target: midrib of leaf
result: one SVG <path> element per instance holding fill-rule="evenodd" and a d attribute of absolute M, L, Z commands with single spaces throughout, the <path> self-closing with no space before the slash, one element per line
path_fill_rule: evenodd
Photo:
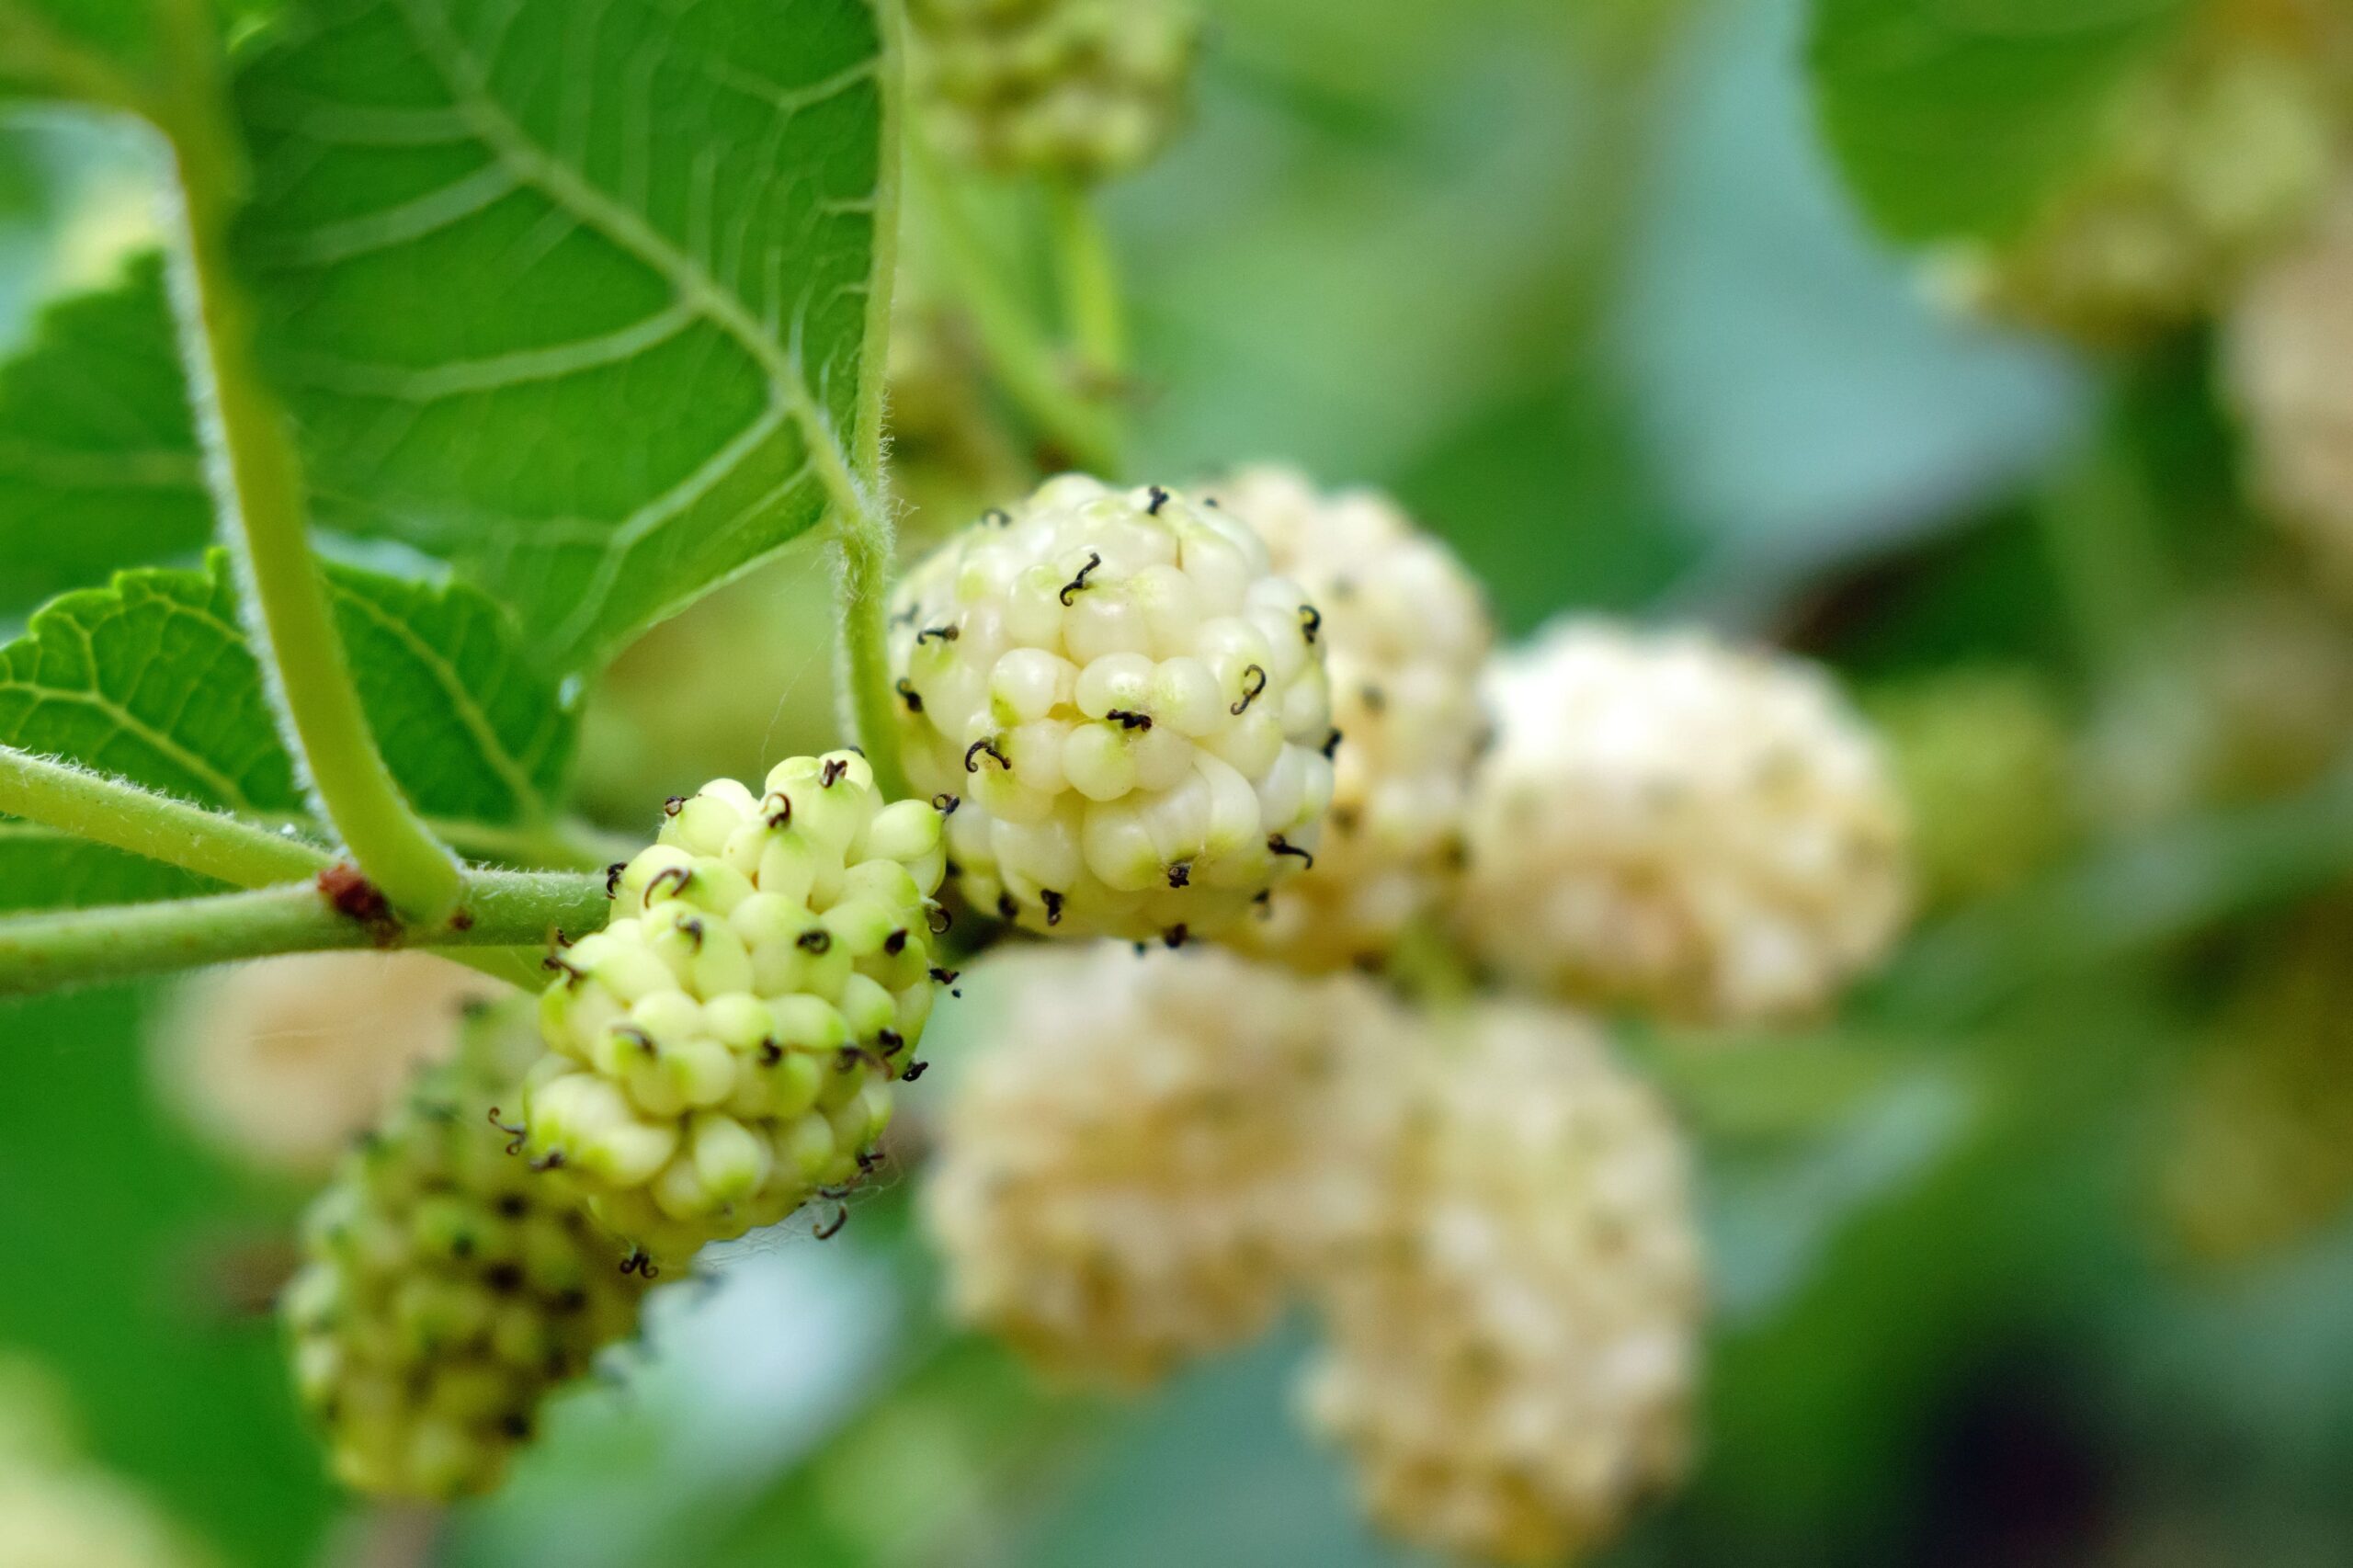
<path fill-rule="evenodd" d="M 679 304 L 720 327 L 760 369 L 770 399 L 767 414 L 721 452 L 729 459 L 723 470 L 699 469 L 688 480 L 706 492 L 774 428 L 761 429 L 767 416 L 779 413 L 794 420 L 808 455 L 801 470 L 774 488 L 786 489 L 813 466 L 835 506 L 858 507 L 865 504 L 847 455 L 808 387 L 795 358 L 778 343 L 774 330 L 697 260 L 600 188 L 581 171 L 540 144 L 499 106 L 462 42 L 451 35 L 434 8 L 416 0 L 397 0 L 464 123 L 506 170 L 662 276 L 677 292 Z M 874 76 L 879 62 L 871 57 L 795 93 L 761 93 L 785 115 L 800 112 Z M 602 573 L 617 572 L 632 545 L 667 516 L 667 494 L 640 508 L 614 529 Z M 834 202 L 825 209 L 835 212 L 859 209 Z"/>

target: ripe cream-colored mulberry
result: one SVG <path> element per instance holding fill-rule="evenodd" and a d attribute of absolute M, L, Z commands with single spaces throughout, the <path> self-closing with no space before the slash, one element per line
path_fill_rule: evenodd
<path fill-rule="evenodd" d="M 910 0 L 914 41 L 912 75 L 930 135 L 951 155 L 997 170 L 1097 181 L 1131 170 L 1154 156 L 1180 124 L 1199 35 L 1199 16 L 1188 0 Z"/>
<path fill-rule="evenodd" d="M 1145 1383 L 1187 1358 L 1246 1341 L 1269 1324 L 1308 1255 L 1361 1221 L 1365 1145 L 1378 1123 L 1354 1104 L 1350 1055 L 1385 1051 L 1393 1009 L 1355 976 L 1313 982 L 1207 947 L 1176 953 L 1110 944 L 1012 958 L 1015 994 L 995 1049 L 972 1063 L 946 1115 L 926 1195 L 927 1216 L 946 1258 L 953 1310 L 1062 1374 L 1096 1381 Z"/>
<path fill-rule="evenodd" d="M 1677 1018 L 1728 1023 L 1772 1018 L 1815 1008 L 1882 953 L 1898 931 L 1907 904 L 1903 806 L 1875 743 L 1822 673 L 1791 659 L 1734 650 L 1699 633 L 1647 633 L 1592 620 L 1569 620 L 1496 666 L 1489 686 L 1500 737 L 1475 777 L 1469 830 L 1470 867 L 1458 901 L 1460 929 L 1477 956 L 1514 980 L 1572 1000 L 1646 1007 Z"/>
<path fill-rule="evenodd" d="M 1295 582 L 1275 574 L 1259 536 L 1220 508 L 1157 487 L 1121 493 L 1074 474 L 1051 481 L 1015 510 L 994 512 L 959 533 L 911 572 L 896 596 L 891 640 L 908 772 L 919 789 L 955 807 L 947 824 L 952 875 L 969 903 L 1041 933 L 1180 940 L 1231 926 L 1257 897 L 1313 860 L 1332 789 L 1331 729 L 1319 608 Z"/>
<path fill-rule="evenodd" d="M 2324 574 L 2341 596 L 2353 596 L 2353 374 L 2347 368 L 2353 360 L 2353 188 L 2339 188 L 2324 222 L 2304 241 L 2257 270 L 2224 317 L 2223 366 L 2248 440 L 2253 486 L 2267 507 L 2302 536 Z"/>
<path fill-rule="evenodd" d="M 1418 529 L 1388 498 L 1366 490 L 1321 494 L 1292 470 L 1259 466 L 1209 488 L 1223 507 L 1247 520 L 1267 542 L 1274 569 L 1298 582 L 1321 611 L 1334 723 L 1343 738 L 1336 751 L 1333 801 L 1315 866 L 1279 889 L 1261 918 L 1237 926 L 1232 938 L 1241 945 L 1310 970 L 1379 963 L 1411 920 L 1430 908 L 1460 868 L 1466 780 L 1487 725 L 1477 684 L 1494 633 L 1478 586 L 1442 543 Z"/>
<path fill-rule="evenodd" d="M 456 1061 L 420 1074 L 403 1104 L 347 1155 L 335 1182 L 313 1202 L 303 1221 L 304 1265 L 282 1297 L 298 1398 L 326 1435 L 335 1473 L 349 1487 L 381 1496 L 437 1500 L 487 1492 L 502 1481 L 511 1454 L 530 1437 L 547 1394 L 587 1369 L 599 1350 L 635 1333 L 643 1281 L 619 1244 L 592 1223 L 576 1187 L 561 1175 L 534 1175 L 491 1118 L 512 1102 L 530 1043 L 528 1022 L 484 1025 Z"/>
<path fill-rule="evenodd" d="M 256 1166 L 302 1175 L 324 1176 L 353 1137 L 376 1122 L 416 1067 L 450 1055 L 466 1003 L 489 999 L 505 988 L 453 963 L 424 953 L 292 954 L 202 972 L 185 981 L 151 1040 L 151 1057 L 159 1088 L 168 1105 L 221 1150 Z"/>
<path fill-rule="evenodd" d="M 929 925 L 944 858 L 938 811 L 924 801 L 883 802 L 863 756 L 846 751 L 779 763 L 760 796 L 726 778 L 671 805 L 658 842 L 612 874 L 620 914 L 602 931 L 551 957 L 558 977 L 542 995 L 541 1022 L 550 1052 L 531 1073 L 522 1108 L 528 1147 L 538 1164 L 561 1167 L 584 1186 L 598 1221 L 663 1266 L 684 1264 L 704 1244 L 781 1221 L 819 1190 L 857 1181 L 891 1115 L 891 1084 L 908 1070 L 934 998 Z"/>
<path fill-rule="evenodd" d="M 1526 1007 L 1496 1006 L 1461 1021 L 1451 1049 L 1425 1056 L 1419 1088 L 1388 1169 L 1387 1222 L 1370 1240 L 1333 1252 L 1318 1286 L 1330 1344 L 1302 1386 L 1309 1419 L 1354 1459 L 1368 1509 L 1392 1532 L 1431 1548 L 1506 1562 L 1548 1563 L 1608 1539 L 1639 1502 L 1676 1483 L 1687 1464 L 1701 1289 L 1683 1142 L 1656 1095 L 1613 1064 L 1598 1034 L 1573 1017 Z"/>

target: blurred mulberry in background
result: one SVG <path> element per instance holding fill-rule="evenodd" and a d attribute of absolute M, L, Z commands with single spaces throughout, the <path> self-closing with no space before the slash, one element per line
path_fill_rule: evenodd
<path fill-rule="evenodd" d="M 1494 635 L 1478 585 L 1441 541 L 1417 528 L 1389 498 L 1363 490 L 1321 494 L 1299 472 L 1258 466 L 1206 487 L 1204 494 L 1249 523 L 1267 542 L 1273 571 L 1297 582 L 1317 608 L 1336 731 L 1333 799 L 1315 865 L 1277 889 L 1263 915 L 1233 932 L 1236 944 L 1302 968 L 1380 967 L 1411 922 L 1432 912 L 1461 868 L 1466 778 L 1490 729 L 1478 682 Z"/>
<path fill-rule="evenodd" d="M 1568 619 L 1499 661 L 1486 691 L 1499 736 L 1474 773 L 1468 829 L 1469 869 L 1457 895 L 1457 926 L 1474 955 L 1517 983 L 1581 1003 L 1646 1007 L 1682 1020 L 1750 1023 L 1818 1009 L 1894 940 L 1909 905 L 1904 806 L 1875 741 L 1822 672 L 1786 657 L 1733 649 L 1704 634 L 1643 632 L 1600 620 Z"/>
<path fill-rule="evenodd" d="M 188 1123 L 232 1157 L 259 1168 L 313 1177 L 325 1172 L 353 1138 L 373 1125 L 416 1067 L 449 1058 L 455 1048 L 467 1006 L 494 997 L 504 987 L 446 960 L 424 954 L 358 952 L 295 955 L 201 972 L 180 984 L 175 1006 L 161 1017 L 150 1034 L 153 1068 L 165 1101 Z"/>
<path fill-rule="evenodd" d="M 947 1264 L 949 1301 L 958 1317 L 999 1334 L 1049 1369 L 1078 1380 L 1143 1385 L 1189 1358 L 1245 1343 L 1268 1328 L 1312 1259 L 1365 1226 L 1380 1200 L 1367 1165 L 1388 1134 L 1391 1086 L 1413 1023 L 1371 985 L 1347 976 L 1313 981 L 1210 949 L 1172 953 L 1105 943 L 1070 952 L 1013 954 L 990 961 L 995 982 L 1011 989 L 995 1044 L 969 1067 L 942 1121 L 925 1209 Z"/>
<path fill-rule="evenodd" d="M 1201 23 L 1189 0 L 912 0 L 913 77 L 926 110 L 926 130 L 946 153 L 1001 172 L 1027 172 L 1092 182 L 1130 172 L 1159 152 L 1181 123 Z"/>
<path fill-rule="evenodd" d="M 1408 1108 L 1382 1168 L 1378 1225 L 1325 1257 L 1314 1288 L 1330 1346 L 1309 1369 L 1302 1392 L 1311 1420 L 1353 1457 L 1370 1510 L 1398 1536 L 1450 1552 L 1514 1564 L 1552 1562 L 1607 1542 L 1639 1503 L 1677 1483 L 1688 1460 L 1701 1304 L 1700 1254 L 1683 1137 L 1655 1093 L 1614 1062 L 1599 1032 L 1580 1018 L 1518 1006 L 1494 1005 L 1432 1023 L 1438 1035 L 1412 1067 Z"/>

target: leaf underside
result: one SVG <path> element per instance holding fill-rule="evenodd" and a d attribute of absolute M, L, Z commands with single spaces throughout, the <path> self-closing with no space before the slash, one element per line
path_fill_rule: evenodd
<path fill-rule="evenodd" d="M 97 585 L 121 566 L 195 557 L 210 539 L 212 518 L 164 290 L 160 258 L 151 255 L 133 261 L 118 287 L 66 299 L 43 313 L 28 346 L 0 369 L 0 536 L 8 541 L 0 567 L 0 622 L 18 622 L 38 606 L 69 589 Z"/>
<path fill-rule="evenodd" d="M 0 744 L 70 760 L 186 801 L 265 822 L 310 826 L 307 803 L 276 725 L 238 611 L 225 555 L 214 551 L 202 568 L 123 571 L 107 587 L 70 593 L 35 614 L 26 635 L 0 650 Z M 551 817 L 577 727 L 574 707 L 519 657 L 499 607 L 463 585 L 436 586 L 344 566 L 328 567 L 331 599 L 364 706 L 397 780 L 424 814 L 438 823 L 533 829 Z M 186 875 L 160 867 L 143 882 L 116 864 L 116 851 L 55 842 L 27 824 L 0 823 L 0 874 L 20 863 L 55 885 L 53 897 L 10 880 L 19 907 L 176 895 L 193 889 Z"/>
<path fill-rule="evenodd" d="M 256 160 L 256 196 L 243 251 L 267 312 L 273 365 L 303 428 L 322 521 L 348 532 L 391 536 L 444 559 L 513 610 L 542 668 L 574 671 L 814 525 L 824 505 L 805 435 L 851 445 L 872 280 L 881 144 L 881 42 L 868 0 L 733 0 L 682 7 L 635 0 L 313 0 L 240 74 L 237 103 Z"/>
<path fill-rule="evenodd" d="M 1809 53 L 1823 130 L 1867 213 L 1889 236 L 1908 242 L 1967 236 L 2000 240 L 2023 226 L 2090 150 L 2109 94 L 2121 78 L 2179 32 L 2189 0 L 1816 0 Z"/>

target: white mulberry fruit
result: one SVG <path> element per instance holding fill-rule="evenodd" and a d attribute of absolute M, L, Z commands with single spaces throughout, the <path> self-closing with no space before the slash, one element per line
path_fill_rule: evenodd
<path fill-rule="evenodd" d="M 2267 508 L 2302 538 L 2334 591 L 2353 597 L 2353 380 L 2346 372 L 2353 344 L 2353 187 L 2340 187 L 2316 233 L 2256 272 L 2224 316 L 2222 363 L 2248 441 L 2253 485 Z"/>
<path fill-rule="evenodd" d="M 1312 861 L 1332 790 L 1331 728 L 1318 609 L 1296 584 L 1274 574 L 1259 536 L 1220 508 L 1158 488 L 1121 493 L 1076 474 L 1051 481 L 1015 510 L 994 512 L 961 532 L 911 571 L 896 597 L 891 642 L 908 774 L 952 811 L 948 826 L 952 877 L 970 903 L 1042 933 L 1181 939 L 1227 926 L 1280 879 Z"/>
<path fill-rule="evenodd" d="M 1298 582 L 1321 612 L 1334 724 L 1343 737 L 1335 754 L 1334 798 L 1315 865 L 1279 889 L 1260 918 L 1238 926 L 1231 936 L 1238 945 L 1308 970 L 1378 965 L 1415 917 L 1431 908 L 1460 868 L 1466 780 L 1487 728 L 1477 685 L 1494 631 L 1479 587 L 1442 542 L 1421 531 L 1385 496 L 1365 490 L 1320 495 L 1301 474 L 1282 468 L 1257 466 L 1208 488 L 1223 508 L 1245 518 L 1267 542 L 1274 570 Z"/>
<path fill-rule="evenodd" d="M 1131 171 L 1159 152 L 1180 124 L 1199 36 L 1199 17 L 1188 0 L 911 0 L 913 80 L 935 138 L 950 154 L 1000 172 L 1023 172 L 1092 181 Z"/>
<path fill-rule="evenodd" d="M 949 1296 L 959 1317 L 1002 1335 L 1042 1366 L 1074 1379 L 1131 1385 L 1151 1381 L 1185 1358 L 1245 1341 L 1268 1325 L 1296 1280 L 1302 1259 L 1348 1225 L 1363 1197 L 1361 1149 L 1376 1142 L 1378 1100 L 1358 1106 L 1348 1058 L 1374 1050 L 1391 1024 L 1391 1005 L 1357 976 L 1312 981 L 1205 946 L 1182 954 L 1107 944 L 1009 959 L 1014 994 L 997 1047 L 971 1064 L 946 1112 L 926 1195 L 926 1213 L 947 1262 Z"/>
<path fill-rule="evenodd" d="M 1424 1057 L 1421 1082 L 1387 1171 L 1389 1222 L 1368 1243 L 1333 1252 L 1316 1290 L 1330 1341 L 1302 1388 L 1310 1421 L 1354 1458 L 1369 1511 L 1399 1536 L 1451 1552 L 1510 1562 L 1549 1562 L 1612 1535 L 1636 1503 L 1678 1481 L 1687 1462 L 1702 1290 L 1684 1143 L 1657 1096 L 1613 1064 L 1598 1034 L 1574 1017 L 1526 1007 L 1496 1006 L 1465 1019 L 1451 1050 Z"/>
<path fill-rule="evenodd" d="M 945 858 L 938 811 L 924 801 L 882 802 L 862 756 L 842 752 L 779 763 L 759 797 L 730 778 L 671 803 L 658 843 L 611 873 L 620 912 L 608 927 L 549 959 L 561 974 L 543 994 L 540 1017 L 550 1052 L 530 1074 L 522 1110 L 529 1148 L 538 1164 L 559 1166 L 583 1185 L 597 1220 L 660 1265 L 685 1263 L 701 1245 L 783 1220 L 818 1190 L 857 1180 L 891 1115 L 891 1084 L 908 1071 L 934 997 L 929 923 Z"/>
<path fill-rule="evenodd" d="M 1475 776 L 1468 834 L 1470 863 L 1458 904 L 1461 930 L 1477 956 L 1517 981 L 1574 1001 L 1644 1006 L 1674 1017 L 1717 1023 L 1754 1022 L 1813 1009 L 1883 952 L 1900 928 L 1907 904 L 1903 804 L 1872 738 L 1819 671 L 1791 659 L 1736 651 L 1699 633 L 1640 633 L 1601 622 L 1571 620 L 1496 665 L 1489 687 L 1500 737 Z"/>
<path fill-rule="evenodd" d="M 224 1152 L 256 1167 L 317 1176 L 329 1170 L 352 1138 L 378 1121 L 416 1067 L 448 1058 L 456 1044 L 463 1006 L 492 998 L 505 988 L 445 960 L 423 953 L 294 954 L 206 971 L 185 980 L 150 1040 L 150 1060 L 164 1098 L 188 1123 Z"/>
<path fill-rule="evenodd" d="M 2130 343 L 2196 321 L 2225 301 L 2250 267 L 2297 238 L 2321 205 L 2335 160 L 2330 88 L 2300 39 L 2260 41 L 2216 38 L 2180 60 L 2126 83 L 2110 101 L 2089 166 L 2055 194 L 2020 236 L 1996 245 L 1969 244 L 1948 250 L 1932 276 L 1965 305 L 2097 344 Z"/>
<path fill-rule="evenodd" d="M 514 1154 L 512 1136 L 491 1123 L 502 1106 L 511 1105 L 531 1043 L 527 1016 L 513 1025 L 488 1018 L 456 1061 L 420 1073 L 403 1104 L 347 1154 L 336 1180 L 311 1205 L 302 1228 L 306 1262 L 282 1295 L 297 1395 L 327 1436 L 334 1471 L 347 1486 L 381 1496 L 437 1500 L 487 1492 L 500 1482 L 514 1450 L 529 1437 L 546 1395 L 589 1368 L 599 1350 L 635 1333 L 644 1280 L 617 1244 L 592 1224 L 576 1188 L 561 1176 L 536 1176 Z"/>

